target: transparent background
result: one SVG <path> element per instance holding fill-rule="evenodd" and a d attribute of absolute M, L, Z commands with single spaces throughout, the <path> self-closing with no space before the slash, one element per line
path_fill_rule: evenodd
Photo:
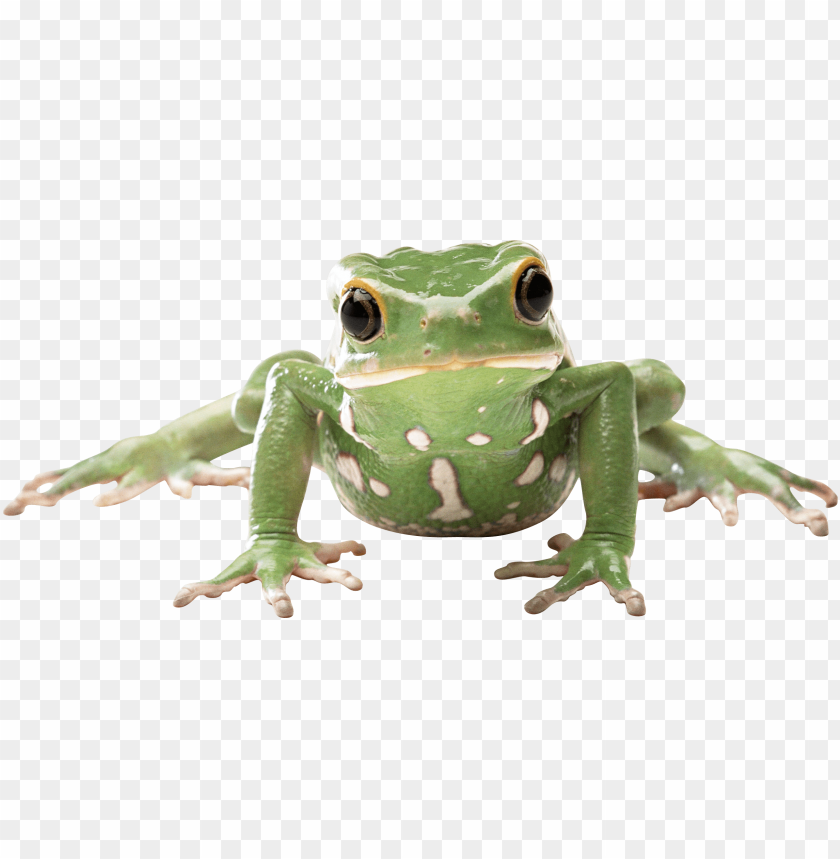
<path fill-rule="evenodd" d="M 682 420 L 713 438 L 839 486 L 838 325 L 838 26 L 827 3 L 292 2 L 274 3 L 7 3 L 0 4 L 0 347 L 2 498 L 39 471 L 72 463 L 235 390 L 260 359 L 285 349 L 324 350 L 333 327 L 322 281 L 345 253 L 523 238 L 547 254 L 559 295 L 556 307 L 580 363 L 653 356 L 667 362 L 688 384 Z M 755 496 L 740 501 L 741 523 L 727 529 L 708 503 L 665 516 L 658 501 L 641 503 L 632 582 L 647 596 L 648 616 L 632 619 L 597 586 L 533 618 L 521 607 L 545 582 L 492 578 L 506 561 L 546 557 L 548 536 L 583 527 L 579 488 L 553 521 L 505 538 L 435 541 L 380 532 L 343 512 L 329 483 L 315 471 L 300 522 L 305 539 L 362 539 L 369 554 L 346 564 L 366 582 L 361 594 L 293 579 L 294 619 L 276 619 L 254 583 L 177 611 L 170 601 L 182 584 L 214 576 L 242 550 L 248 501 L 241 489 L 202 488 L 187 503 L 158 488 L 120 507 L 95 509 L 96 487 L 0 523 L 2 697 L 0 831 L 3 857 L 490 857 L 825 857 L 838 855 L 838 594 L 838 516 L 829 539 L 818 539 Z M 247 448 L 225 464 L 249 463 Z"/>

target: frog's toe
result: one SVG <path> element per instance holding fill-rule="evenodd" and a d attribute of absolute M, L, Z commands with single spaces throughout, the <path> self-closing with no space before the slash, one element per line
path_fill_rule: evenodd
<path fill-rule="evenodd" d="M 351 552 L 355 556 L 362 556 L 366 554 L 366 549 L 364 545 L 352 540 L 335 543 L 321 543 L 319 547 L 315 552 L 315 557 L 324 564 L 336 563 L 344 553 Z"/>
<path fill-rule="evenodd" d="M 677 493 L 676 485 L 670 481 L 658 477 L 648 481 L 640 481 L 638 484 L 638 500 L 659 499 L 666 499 Z"/>
<path fill-rule="evenodd" d="M 705 493 L 711 504 L 718 510 L 725 525 L 730 526 L 736 525 L 739 517 L 737 503 L 737 494 L 733 485 L 728 480 L 723 482 L 710 491 Z"/>
<path fill-rule="evenodd" d="M 548 541 L 549 548 L 553 549 L 557 554 L 551 558 L 533 562 L 511 562 L 504 567 L 496 570 L 494 574 L 497 579 L 504 580 L 519 577 L 525 577 L 542 578 L 565 575 L 568 569 L 568 564 L 559 559 L 559 554 L 572 545 L 575 541 L 570 535 L 564 533 L 551 537 Z"/>
<path fill-rule="evenodd" d="M 203 582 L 198 582 L 184 586 L 176 595 L 173 601 L 174 606 L 180 608 L 187 605 L 200 596 L 214 599 L 231 590 L 236 586 L 256 580 L 257 576 L 251 573 L 241 575 L 222 581 L 214 580 Z"/>
<path fill-rule="evenodd" d="M 55 506 L 59 500 L 71 491 L 70 488 L 62 492 L 40 492 L 39 489 L 46 484 L 55 484 L 67 469 L 55 471 L 42 472 L 25 484 L 15 499 L 8 503 L 4 510 L 4 514 L 10 516 L 20 515 L 28 505 L 44 506 Z"/>
<path fill-rule="evenodd" d="M 792 488 L 812 494 L 822 499 L 825 503 L 827 508 L 831 508 L 837 505 L 838 501 L 838 496 L 828 485 L 820 481 L 811 480 L 792 473 L 786 469 L 780 469 L 780 475 Z"/>
<path fill-rule="evenodd" d="M 662 509 L 666 512 L 672 512 L 683 508 L 687 508 L 691 506 L 703 496 L 703 492 L 698 488 L 687 490 L 679 491 L 667 498 Z"/>
<path fill-rule="evenodd" d="M 831 508 L 837 505 L 838 501 L 838 495 L 827 485 L 818 481 L 811 481 L 811 488 L 805 491 L 811 492 L 824 500 L 826 507 Z"/>
<path fill-rule="evenodd" d="M 827 508 L 835 505 L 837 496 L 824 484 L 811 481 L 768 463 L 765 467 L 762 482 L 756 481 L 747 491 L 753 490 L 771 502 L 791 523 L 805 525 L 815 536 L 828 536 L 828 519 L 823 511 L 803 507 L 792 493 L 790 487 L 817 495 L 825 501 Z"/>
<path fill-rule="evenodd" d="M 535 615 L 543 613 L 547 609 L 556 602 L 567 600 L 572 593 L 559 593 L 552 588 L 549 588 L 538 593 L 524 605 L 524 609 L 527 613 Z"/>
<path fill-rule="evenodd" d="M 542 578 L 565 575 L 569 565 L 558 563 L 555 558 L 540 561 L 532 562 L 511 562 L 504 567 L 496 570 L 494 576 L 498 579 L 503 580 L 520 577 Z"/>
<path fill-rule="evenodd" d="M 205 462 L 195 462 L 193 470 L 188 479 L 195 486 L 238 486 L 244 488 L 250 488 L 250 467 L 224 468 Z"/>
<path fill-rule="evenodd" d="M 550 548 L 559 553 L 570 547 L 575 541 L 569 534 L 563 533 L 553 536 L 549 539 L 547 544 Z"/>
<path fill-rule="evenodd" d="M 341 584 L 351 590 L 361 590 L 363 586 L 362 581 L 347 570 L 325 566 L 320 566 L 316 567 L 311 567 L 295 568 L 294 575 L 300 578 L 312 580 L 322 584 L 337 583 Z"/>
<path fill-rule="evenodd" d="M 274 586 L 262 589 L 265 600 L 273 607 L 275 613 L 278 617 L 285 618 L 292 617 L 294 613 L 293 605 L 284 585 L 279 584 Z"/>
<path fill-rule="evenodd" d="M 191 498 L 194 486 L 239 486 L 245 488 L 250 488 L 250 469 L 246 467 L 234 468 L 221 468 L 210 463 L 198 460 L 193 460 L 188 463 L 176 473 L 168 474 L 165 478 L 165 482 L 172 493 L 180 497 L 187 499 Z"/>
<path fill-rule="evenodd" d="M 829 531 L 827 517 L 823 511 L 803 507 L 791 497 L 792 503 L 782 501 L 771 496 L 767 496 L 771 503 L 780 510 L 789 521 L 795 524 L 801 524 L 807 527 L 814 535 L 823 537 L 828 536 Z"/>
<path fill-rule="evenodd" d="M 737 521 L 737 506 L 734 502 L 734 496 L 723 486 L 717 487 L 714 493 L 707 493 L 698 487 L 683 489 L 679 489 L 675 483 L 666 479 L 657 478 L 638 483 L 638 500 L 664 499 L 663 512 L 673 512 L 677 510 L 690 507 L 705 495 L 716 507 L 720 512 L 726 524 L 734 525 Z"/>
<path fill-rule="evenodd" d="M 190 481 L 175 475 L 169 475 L 164 479 L 171 492 L 175 495 L 185 499 L 190 499 L 192 495 L 193 483 Z"/>
<path fill-rule="evenodd" d="M 174 606 L 180 608 L 186 606 L 199 596 L 215 599 L 239 585 L 257 580 L 257 566 L 243 556 L 231 564 L 221 573 L 212 580 L 197 582 L 184 586 L 176 595 L 173 601 Z"/>
<path fill-rule="evenodd" d="M 593 576 L 590 569 L 579 569 L 570 576 L 566 575 L 553 587 L 538 593 L 524 605 L 525 611 L 531 614 L 538 614 L 543 612 L 553 604 L 567 600 L 574 594 L 586 587 L 597 582 L 598 578 Z M 568 571 L 568 565 L 564 572 Z"/>
<path fill-rule="evenodd" d="M 644 597 L 639 591 L 632 588 L 626 588 L 611 594 L 616 602 L 625 604 L 626 609 L 628 614 L 632 616 L 644 616 L 646 613 L 646 607 Z"/>
<path fill-rule="evenodd" d="M 119 479 L 115 488 L 102 493 L 93 499 L 93 504 L 98 507 L 114 506 L 134 498 L 157 484 L 160 480 L 145 480 L 133 470 Z"/>

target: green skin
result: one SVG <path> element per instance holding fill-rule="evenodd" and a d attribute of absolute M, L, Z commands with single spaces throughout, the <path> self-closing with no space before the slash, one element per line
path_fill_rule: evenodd
<path fill-rule="evenodd" d="M 668 511 L 708 498 L 729 526 L 737 522 L 737 495 L 751 491 L 765 496 L 790 520 L 823 537 L 829 532 L 824 512 L 802 508 L 790 487 L 819 495 L 830 508 L 838 498 L 829 488 L 745 452 L 727 449 L 670 419 L 682 405 L 685 387 L 666 365 L 656 360 L 576 366 L 553 310 L 539 324 L 524 320 L 515 309 L 514 290 L 520 273 L 531 264 L 548 268 L 544 257 L 530 245 L 511 241 L 496 246 L 463 245 L 430 254 L 405 247 L 379 258 L 363 254 L 348 256 L 334 269 L 327 287 L 336 313 L 347 286 L 362 287 L 375 297 L 384 315 L 381 334 L 368 343 L 359 342 L 338 326 L 326 361 L 304 352 L 284 352 L 261 363 L 241 391 L 185 416 L 152 435 L 123 440 L 102 453 L 66 469 L 42 474 L 26 485 L 4 512 L 19 515 L 28 504 L 51 506 L 67 494 L 91 484 L 117 481 L 117 487 L 95 499 L 99 507 L 119 503 L 164 480 L 176 494 L 188 498 L 194 485 L 251 485 L 250 538 L 245 552 L 216 578 L 183 587 L 174 600 L 179 608 L 201 595 L 217 597 L 241 583 L 258 580 L 278 617 L 294 613 L 285 587 L 292 575 L 359 589 L 362 581 L 346 571 L 330 567 L 346 551 L 364 555 L 364 547 L 352 541 L 330 544 L 304 542 L 297 535 L 297 522 L 312 465 L 326 472 L 345 508 L 364 521 L 400 533 L 428 536 L 491 536 L 523 530 L 551 516 L 581 479 L 587 524 L 577 541 L 563 533 L 548 541 L 555 554 L 543 561 L 510 564 L 496 572 L 497 578 L 559 576 L 559 582 L 530 599 L 525 609 L 534 614 L 599 580 L 632 616 L 645 614 L 645 601 L 629 580 L 638 498 L 665 498 Z M 254 469 L 220 469 L 209 461 L 256 440 Z M 654 481 L 638 483 L 639 468 L 654 473 Z"/>

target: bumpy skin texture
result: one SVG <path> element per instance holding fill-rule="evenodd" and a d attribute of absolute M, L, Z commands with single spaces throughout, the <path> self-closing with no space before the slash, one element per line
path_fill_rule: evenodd
<path fill-rule="evenodd" d="M 98 496 L 100 506 L 123 502 L 163 480 L 177 494 L 188 498 L 194 485 L 251 485 L 250 538 L 245 552 L 216 578 L 183 587 L 173 603 L 180 608 L 201 595 L 214 598 L 242 583 L 260 580 L 266 600 L 281 618 L 294 613 L 286 587 L 292 575 L 360 590 L 362 582 L 347 571 L 331 567 L 343 553 L 365 554 L 356 542 L 310 543 L 298 538 L 297 522 L 312 465 L 327 472 L 344 507 L 366 522 L 398 533 L 446 537 L 494 536 L 528 528 L 555 513 L 580 478 L 587 522 L 577 541 L 562 533 L 548 542 L 555 555 L 542 561 L 512 563 L 496 572 L 497 578 L 558 576 L 560 581 L 528 601 L 526 611 L 537 614 L 597 581 L 633 616 L 645 614 L 645 600 L 629 579 L 638 498 L 665 498 L 665 510 L 676 510 L 706 496 L 729 526 L 737 523 L 737 496 L 748 491 L 763 494 L 792 522 L 806 525 L 816 535 L 828 534 L 825 513 L 802 508 L 790 488 L 813 492 L 833 507 L 837 496 L 828 488 L 742 451 L 729 450 L 670 420 L 683 403 L 684 386 L 665 364 L 652 360 L 575 367 L 561 327 L 551 310 L 539 319 L 525 317 L 518 295 L 525 271 L 548 273 L 547 263 L 537 249 L 516 241 L 493 246 L 463 245 L 432 254 L 405 247 L 380 258 L 359 254 L 344 258 L 329 277 L 328 296 L 340 320 L 326 361 L 304 352 L 284 352 L 261 363 L 239 393 L 202 408 L 147 437 L 126 440 L 73 467 L 37 476 L 4 511 L 19 515 L 28 504 L 51 506 L 66 494 L 89 484 L 117 481 L 117 488 Z M 343 329 L 340 314 L 356 290 L 375 303 L 382 322 L 364 342 Z M 255 440 L 254 469 L 218 469 L 209 460 Z M 656 475 L 650 483 L 637 483 L 640 467 Z"/>

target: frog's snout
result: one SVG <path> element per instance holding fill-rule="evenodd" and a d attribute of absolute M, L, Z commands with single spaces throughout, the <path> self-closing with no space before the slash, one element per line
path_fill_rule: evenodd
<path fill-rule="evenodd" d="M 478 332 L 473 329 L 482 323 L 480 313 L 469 308 L 462 307 L 455 310 L 449 308 L 443 311 L 437 308 L 433 309 L 420 319 L 419 324 L 421 331 L 425 332 L 427 339 L 423 351 L 423 358 L 429 358 L 443 349 L 451 348 L 451 343 L 477 336 Z"/>
<path fill-rule="evenodd" d="M 433 310 L 425 316 L 422 317 L 419 322 L 420 329 L 425 331 L 431 323 L 433 329 L 439 327 L 441 323 L 461 323 L 469 326 L 480 325 L 482 321 L 481 315 L 479 312 L 466 307 L 460 307 L 454 313 L 450 308 L 443 312 L 437 310 Z"/>

